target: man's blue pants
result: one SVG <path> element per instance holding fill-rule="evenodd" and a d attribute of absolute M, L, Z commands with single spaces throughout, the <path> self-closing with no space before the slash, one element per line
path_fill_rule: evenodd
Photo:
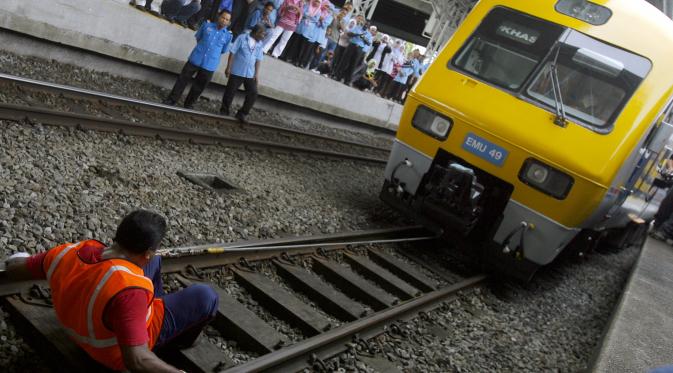
<path fill-rule="evenodd" d="M 155 347 L 161 347 L 170 342 L 174 342 L 182 347 L 190 346 L 194 342 L 205 325 L 214 318 L 218 309 L 219 299 L 218 295 L 210 286 L 202 284 L 193 285 L 174 293 L 164 294 L 161 273 L 161 257 L 155 256 L 150 262 L 143 267 L 145 275 L 153 281 L 155 297 L 163 299 L 165 310 L 164 318 L 160 334 Z"/>

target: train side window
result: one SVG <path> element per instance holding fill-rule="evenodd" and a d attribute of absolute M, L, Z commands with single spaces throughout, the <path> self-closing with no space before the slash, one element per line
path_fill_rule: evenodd
<path fill-rule="evenodd" d="M 515 91 L 520 88 L 547 54 L 563 31 L 561 26 L 503 7 L 496 7 L 487 15 L 474 33 L 450 62 L 450 66 L 470 75 L 508 90 Z"/>

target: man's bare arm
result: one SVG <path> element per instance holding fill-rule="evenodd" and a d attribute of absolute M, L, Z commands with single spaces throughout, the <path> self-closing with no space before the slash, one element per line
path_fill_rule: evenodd
<path fill-rule="evenodd" d="M 166 363 L 159 358 L 151 351 L 149 349 L 145 343 L 144 345 L 130 346 L 120 345 L 124 363 L 127 369 L 132 372 L 145 373 L 143 372 L 172 373 L 178 373 L 182 371 Z"/>

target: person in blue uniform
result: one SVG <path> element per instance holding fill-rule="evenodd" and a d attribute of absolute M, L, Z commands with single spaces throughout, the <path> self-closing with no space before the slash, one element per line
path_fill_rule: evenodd
<path fill-rule="evenodd" d="M 275 27 L 276 18 L 276 14 L 273 2 L 270 1 L 265 4 L 263 8 L 257 8 L 251 13 L 246 22 L 246 31 L 251 30 L 254 26 L 258 24 L 262 24 L 266 28 L 267 32 Z"/>
<path fill-rule="evenodd" d="M 211 80 L 214 73 L 220 64 L 221 56 L 228 51 L 229 45 L 233 37 L 231 32 L 227 28 L 231 18 L 230 13 L 225 10 L 219 13 L 216 23 L 208 21 L 203 24 L 196 33 L 197 44 L 191 53 L 187 62 L 183 68 L 170 94 L 162 103 L 169 105 L 175 105 L 179 100 L 188 82 L 195 76 L 191 89 L 183 104 L 185 108 L 191 109 L 198 98 Z"/>
<path fill-rule="evenodd" d="M 257 88 L 260 65 L 263 58 L 263 45 L 262 41 L 266 34 L 266 29 L 262 24 L 257 24 L 249 32 L 239 35 L 230 48 L 230 54 L 228 59 L 228 63 L 225 73 L 228 79 L 220 111 L 222 115 L 229 115 L 231 104 L 236 92 L 241 85 L 244 85 L 246 93 L 244 105 L 236 114 L 236 118 L 243 123 L 247 123 L 247 116 L 252 108 L 257 97 Z"/>

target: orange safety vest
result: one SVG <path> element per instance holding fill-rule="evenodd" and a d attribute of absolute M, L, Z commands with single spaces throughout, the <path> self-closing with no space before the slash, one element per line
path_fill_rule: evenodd
<path fill-rule="evenodd" d="M 48 251 L 43 264 L 51 289 L 52 300 L 57 317 L 70 337 L 95 360 L 114 370 L 125 370 L 120 347 L 114 333 L 104 325 L 103 314 L 106 306 L 110 300 L 122 290 L 132 287 L 146 289 L 148 293 L 147 300 L 148 309 L 146 319 L 149 338 L 148 349 L 153 348 L 159 336 L 164 314 L 163 300 L 154 298 L 153 282 L 145 276 L 142 269 L 129 261 L 121 259 L 108 259 L 92 264 L 84 262 L 78 255 L 79 249 L 85 246 L 95 245 L 99 247 L 105 246 L 94 239 L 77 243 L 60 245 Z"/>

